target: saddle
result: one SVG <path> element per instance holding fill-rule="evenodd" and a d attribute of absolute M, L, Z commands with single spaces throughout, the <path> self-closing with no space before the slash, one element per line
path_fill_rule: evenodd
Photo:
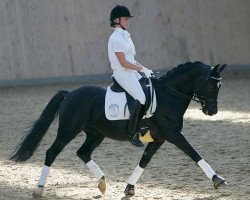
<path fill-rule="evenodd" d="M 129 119 L 131 110 L 132 110 L 135 101 L 133 97 L 128 94 L 118 83 L 112 75 L 112 83 L 107 89 L 105 97 L 105 115 L 108 120 L 125 120 Z M 143 77 L 139 81 L 145 94 L 146 98 L 146 102 L 144 106 L 144 114 L 143 118 L 147 118 L 151 117 L 154 113 L 156 109 L 156 97 L 154 88 L 152 85 L 151 80 Z"/>
<path fill-rule="evenodd" d="M 146 102 L 144 106 L 144 111 L 143 116 L 149 108 L 153 100 L 154 96 L 154 92 L 153 91 L 151 95 L 151 90 L 150 86 L 151 84 L 149 79 L 144 77 L 142 77 L 139 81 L 140 83 L 146 98 Z M 115 79 L 113 75 L 111 76 L 112 82 L 111 86 L 110 84 L 110 89 L 114 92 L 125 92 L 127 101 L 127 105 L 130 112 L 131 111 L 135 101 L 133 97 L 129 94 L 128 94 L 126 90 L 123 89 Z"/>

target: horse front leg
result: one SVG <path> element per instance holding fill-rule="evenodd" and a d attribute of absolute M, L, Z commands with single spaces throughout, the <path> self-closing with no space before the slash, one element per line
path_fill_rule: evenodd
<path fill-rule="evenodd" d="M 213 169 L 209 166 L 209 164 L 205 162 L 205 161 L 198 153 L 190 144 L 186 139 L 182 133 L 181 132 L 179 133 L 173 134 L 168 137 L 167 140 L 168 142 L 172 143 L 178 147 L 180 149 L 194 161 L 197 163 L 204 172 L 209 179 L 213 181 L 215 190 L 216 189 L 218 189 L 218 187 L 224 185 L 228 185 L 225 180 L 225 179 L 216 174 Z"/>
<path fill-rule="evenodd" d="M 148 144 L 139 163 L 139 164 L 134 170 L 132 174 L 129 178 L 127 182 L 128 183 L 124 192 L 126 196 L 133 196 L 135 193 L 135 185 L 139 179 L 145 168 L 155 153 L 160 147 L 164 142 L 164 141 L 162 142 L 152 142 Z"/>

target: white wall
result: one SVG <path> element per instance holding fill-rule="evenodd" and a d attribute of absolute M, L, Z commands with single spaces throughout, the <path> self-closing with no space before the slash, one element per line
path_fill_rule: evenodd
<path fill-rule="evenodd" d="M 250 11 L 250 1 L 246 0 L 139 0 L 116 1 L 112 0 L 107 1 L 101 0 L 0 0 L 0 80 L 32 79 L 68 76 L 78 76 L 111 73 L 107 55 L 107 41 L 112 30 L 109 25 L 109 14 L 112 7 L 119 3 L 128 6 L 134 16 L 131 22 L 130 32 L 135 44 L 137 52 L 137 60 L 146 66 L 155 69 L 167 69 L 181 63 L 188 61 L 200 60 L 208 64 L 226 63 L 231 64 L 250 64 Z"/>

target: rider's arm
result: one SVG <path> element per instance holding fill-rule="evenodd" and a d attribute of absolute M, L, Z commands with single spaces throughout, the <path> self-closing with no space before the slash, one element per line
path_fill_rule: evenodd
<path fill-rule="evenodd" d="M 143 68 L 145 68 L 143 65 L 136 61 L 136 65 L 141 66 Z"/>
<path fill-rule="evenodd" d="M 140 65 L 137 61 L 136 64 L 133 64 L 126 60 L 124 52 L 115 52 L 116 55 L 121 65 L 122 66 L 127 69 L 133 70 L 137 70 L 138 71 L 143 69 L 143 67 L 144 66 Z"/>

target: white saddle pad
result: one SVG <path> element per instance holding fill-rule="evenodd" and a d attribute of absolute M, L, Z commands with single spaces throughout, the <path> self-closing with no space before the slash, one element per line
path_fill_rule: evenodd
<path fill-rule="evenodd" d="M 105 98 L 105 114 L 107 119 L 110 120 L 124 120 L 129 119 L 130 115 L 127 103 L 126 95 L 125 92 L 113 92 L 108 86 Z M 152 117 L 156 109 L 156 97 L 155 90 L 152 91 L 152 87 L 150 85 L 151 94 L 154 93 L 153 97 L 153 101 L 152 101 L 150 106 L 143 118 L 148 118 Z"/>

